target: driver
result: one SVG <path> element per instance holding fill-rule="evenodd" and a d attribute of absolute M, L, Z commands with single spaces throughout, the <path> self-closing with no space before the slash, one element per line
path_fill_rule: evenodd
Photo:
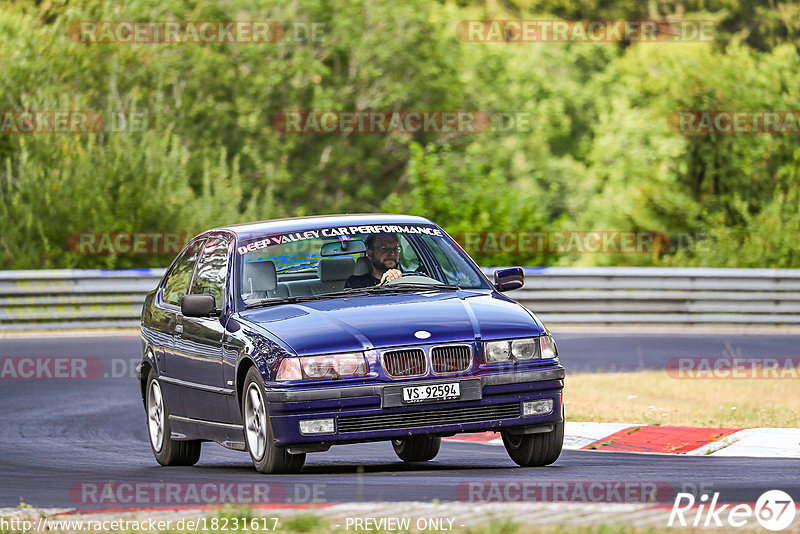
<path fill-rule="evenodd" d="M 375 286 L 401 277 L 402 273 L 399 269 L 399 254 L 400 250 L 398 236 L 393 233 L 379 233 L 370 235 L 365 239 L 366 251 L 366 256 L 372 264 L 372 271 L 362 275 L 353 275 L 348 278 L 345 284 L 345 288 L 359 288 Z"/>

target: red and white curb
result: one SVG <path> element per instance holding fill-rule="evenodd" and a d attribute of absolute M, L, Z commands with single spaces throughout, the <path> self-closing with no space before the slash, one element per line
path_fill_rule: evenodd
<path fill-rule="evenodd" d="M 726 456 L 800 458 L 800 428 L 712 428 L 646 425 L 614 423 L 567 422 L 565 426 L 564 448 L 572 450 L 592 450 L 647 453 Z M 485 443 L 491 445 L 503 445 L 498 433 L 486 432 L 474 434 L 462 434 L 445 439 Z"/>

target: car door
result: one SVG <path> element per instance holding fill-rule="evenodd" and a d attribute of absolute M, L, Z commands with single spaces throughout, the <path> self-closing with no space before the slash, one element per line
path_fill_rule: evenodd
<path fill-rule="evenodd" d="M 185 415 L 185 406 L 183 392 L 184 388 L 180 386 L 181 380 L 178 367 L 174 367 L 175 355 L 175 348 L 177 340 L 181 298 L 189 292 L 195 267 L 204 243 L 206 239 L 198 239 L 190 243 L 174 262 L 156 298 L 155 313 L 158 317 L 158 323 L 164 327 L 162 338 L 165 346 L 160 347 L 164 357 L 158 359 L 159 375 L 163 394 L 172 414 L 180 416 Z"/>
<path fill-rule="evenodd" d="M 209 294 L 214 296 L 219 315 L 208 317 L 187 317 L 179 314 L 174 359 L 171 364 L 186 386 L 185 397 L 186 417 L 213 422 L 229 422 L 230 414 L 226 397 L 233 393 L 233 388 L 225 385 L 223 366 L 222 347 L 226 314 L 221 312 L 225 309 L 225 290 L 231 241 L 225 235 L 214 235 L 209 237 L 205 243 L 191 283 L 190 294 Z"/>

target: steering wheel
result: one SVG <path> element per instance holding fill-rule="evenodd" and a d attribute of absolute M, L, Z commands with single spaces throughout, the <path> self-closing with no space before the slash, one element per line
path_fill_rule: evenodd
<path fill-rule="evenodd" d="M 435 285 L 443 283 L 440 281 L 425 275 L 415 274 L 408 274 L 381 284 L 384 286 L 400 284 L 412 284 Z"/>

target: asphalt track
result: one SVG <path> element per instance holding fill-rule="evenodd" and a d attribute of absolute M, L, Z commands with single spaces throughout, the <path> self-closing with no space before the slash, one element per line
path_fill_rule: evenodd
<path fill-rule="evenodd" d="M 667 456 L 567 450 L 553 466 L 533 469 L 517 469 L 502 448 L 477 443 L 445 442 L 437 459 L 422 466 L 399 463 L 388 442 L 335 447 L 326 453 L 310 454 L 301 475 L 267 476 L 256 474 L 246 453 L 229 451 L 215 444 L 204 444 L 200 463 L 194 468 L 165 468 L 157 466 L 148 445 L 143 410 L 132 368 L 140 355 L 139 337 L 132 335 L 81 337 L 33 337 L 0 339 L 0 357 L 95 357 L 103 362 L 104 372 L 95 379 L 0 379 L 0 507 L 17 507 L 23 502 L 37 507 L 92 508 L 120 508 L 195 504 L 183 493 L 181 502 L 154 501 L 152 492 L 125 502 L 85 491 L 92 485 L 139 483 L 139 487 L 160 483 L 189 483 L 199 487 L 213 483 L 269 484 L 272 501 L 303 503 L 314 499 L 329 502 L 385 501 L 456 501 L 471 498 L 465 488 L 468 483 L 536 484 L 620 481 L 655 484 L 664 503 L 671 502 L 677 491 L 719 493 L 720 502 L 753 502 L 767 489 L 782 489 L 800 502 L 800 461 L 793 459 Z M 800 335 L 585 333 L 565 333 L 557 336 L 563 361 L 569 371 L 628 370 L 660 367 L 675 356 L 797 356 Z M 477 499 L 490 494 L 477 492 Z M 507 498 L 519 498 L 518 492 Z"/>

